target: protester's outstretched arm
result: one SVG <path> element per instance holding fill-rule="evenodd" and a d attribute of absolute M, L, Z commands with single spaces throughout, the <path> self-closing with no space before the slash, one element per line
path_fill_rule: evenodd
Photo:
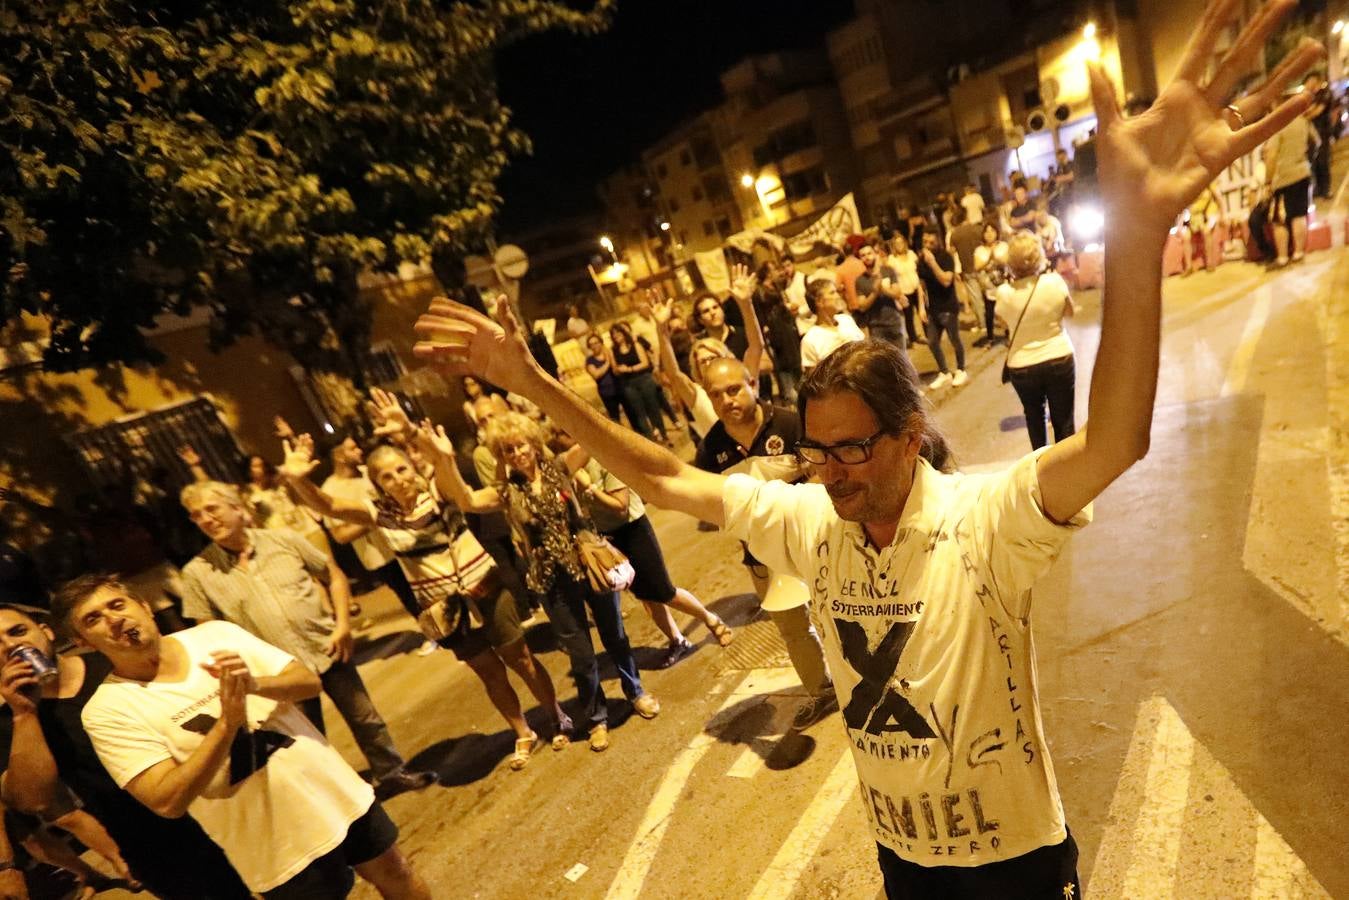
<path fill-rule="evenodd" d="M 1184 206 L 1231 162 L 1266 141 L 1307 108 L 1311 98 L 1305 93 L 1281 101 L 1282 88 L 1300 77 L 1325 54 L 1320 45 L 1306 38 L 1275 70 L 1267 81 L 1236 103 L 1238 116 L 1225 109 L 1236 84 L 1252 69 L 1277 23 L 1295 6 L 1295 0 L 1271 0 L 1251 19 L 1207 83 L 1203 79 L 1215 46 L 1242 6 L 1238 0 L 1217 0 L 1209 5 L 1172 82 L 1147 112 L 1126 120 L 1120 112 L 1113 86 L 1101 67 L 1089 66 L 1092 95 L 1098 118 L 1099 181 L 1107 225 L 1102 335 L 1091 382 L 1088 427 L 1045 453 L 1038 462 L 1038 478 L 1046 515 L 1066 522 L 1148 451 L 1159 359 L 1162 252 L 1169 228 Z"/>
<path fill-rule="evenodd" d="M 653 315 L 657 321 L 658 349 L 660 368 L 669 374 L 671 386 L 677 397 L 686 408 L 691 409 L 696 401 L 696 389 L 691 379 L 685 375 L 680 367 L 672 346 L 669 333 L 669 320 L 673 312 L 673 298 L 665 299 L 653 290 L 648 292 Z"/>
<path fill-rule="evenodd" d="M 753 304 L 754 278 L 745 265 L 738 264 L 732 268 L 732 279 L 731 290 L 734 301 L 741 312 L 744 323 L 747 348 L 742 361 L 750 372 L 756 375 L 759 373 L 764 353 L 763 331 Z"/>
<path fill-rule="evenodd" d="M 441 366 L 451 373 L 471 373 L 532 399 L 564 430 L 596 457 L 603 466 L 654 505 L 678 510 L 718 525 L 722 524 L 722 477 L 688 466 L 667 450 L 608 420 L 574 393 L 543 372 L 530 355 L 517 322 L 506 303 L 497 304 L 504 322 L 500 325 L 469 307 L 442 298 L 436 299 L 415 326 L 421 338 L 414 350 L 418 357 Z"/>
<path fill-rule="evenodd" d="M 312 441 L 308 435 L 301 435 L 293 441 L 283 440 L 285 458 L 276 471 L 293 491 L 300 503 L 322 516 L 365 528 L 373 527 L 375 523 L 369 508 L 360 503 L 333 496 L 316 486 L 309 477 L 318 464 L 312 455 Z"/>
<path fill-rule="evenodd" d="M 475 490 L 468 485 L 458 468 L 453 442 L 442 426 L 434 426 L 428 421 L 423 421 L 422 425 L 414 431 L 414 437 L 424 456 L 433 461 L 436 485 L 442 496 L 450 499 L 464 513 L 488 513 L 500 510 L 503 506 L 499 491 L 491 486 Z"/>

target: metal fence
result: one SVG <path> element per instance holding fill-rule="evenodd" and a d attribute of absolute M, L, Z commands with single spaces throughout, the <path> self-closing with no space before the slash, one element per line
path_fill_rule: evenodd
<path fill-rule="evenodd" d="M 170 484 L 177 488 L 192 481 L 192 475 L 178 455 L 179 448 L 189 444 L 201 458 L 203 467 L 212 478 L 230 482 L 239 482 L 244 471 L 244 454 L 210 398 L 203 395 L 183 403 L 83 431 L 67 437 L 95 486 L 103 488 L 143 481 L 158 481 L 166 473 Z"/>

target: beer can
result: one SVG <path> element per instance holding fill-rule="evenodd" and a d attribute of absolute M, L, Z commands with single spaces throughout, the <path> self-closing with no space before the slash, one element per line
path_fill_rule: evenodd
<path fill-rule="evenodd" d="M 32 667 L 35 676 L 40 684 L 45 684 L 58 677 L 58 671 L 56 663 L 39 649 L 30 645 L 21 645 L 14 648 L 9 652 L 8 657 L 12 659 L 17 657 L 28 663 Z"/>

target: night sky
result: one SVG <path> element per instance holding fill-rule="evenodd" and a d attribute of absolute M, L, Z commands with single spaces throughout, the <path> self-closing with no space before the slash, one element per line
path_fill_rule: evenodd
<path fill-rule="evenodd" d="M 505 200 L 500 233 L 526 228 L 543 216 L 561 217 L 597 209 L 596 186 L 607 174 L 636 159 L 639 152 L 685 118 L 719 101 L 719 73 L 745 56 L 780 49 L 825 48 L 825 34 L 853 14 L 850 0 L 724 0 L 714 3 L 703 0 L 621 0 L 611 29 L 593 38 L 550 33 L 515 45 L 497 58 L 501 99 L 515 112 L 515 123 L 534 139 L 534 154 L 514 162 L 501 185 Z"/>

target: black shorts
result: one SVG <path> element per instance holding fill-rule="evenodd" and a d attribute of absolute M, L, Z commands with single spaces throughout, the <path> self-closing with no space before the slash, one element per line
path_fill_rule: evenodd
<path fill-rule="evenodd" d="M 367 812 L 351 824 L 344 840 L 335 849 L 313 861 L 298 874 L 286 882 L 262 894 L 268 900 L 308 900 L 314 898 L 342 898 L 347 896 L 354 885 L 355 876 L 352 868 L 377 858 L 394 846 L 398 836 L 398 829 L 385 812 L 379 802 L 375 801 Z"/>
<path fill-rule="evenodd" d="M 644 515 L 606 534 L 610 540 L 630 561 L 635 571 L 635 578 L 630 590 L 640 600 L 668 604 L 675 596 L 676 588 L 671 579 L 653 528 L 648 517 Z"/>
<path fill-rule="evenodd" d="M 932 897 L 950 900 L 983 900 L 988 897 L 1003 900 L 1057 900 L 1082 897 L 1077 872 L 1078 849 L 1070 832 L 1060 844 L 1040 848 L 1017 857 L 976 867 L 944 866 L 927 867 L 904 860 L 887 847 L 877 844 L 887 900 L 927 900 Z"/>
<path fill-rule="evenodd" d="M 506 590 L 499 590 L 494 596 L 476 601 L 484 619 L 482 627 L 470 628 L 468 615 L 462 616 L 456 630 L 439 641 L 440 646 L 450 649 L 459 660 L 467 662 L 488 650 L 507 646 L 525 638 L 516 603 Z"/>
<path fill-rule="evenodd" d="M 1309 212 L 1310 179 L 1306 178 L 1278 190 L 1277 193 L 1283 213 L 1281 222 L 1288 223 L 1297 218 L 1305 218 Z"/>

